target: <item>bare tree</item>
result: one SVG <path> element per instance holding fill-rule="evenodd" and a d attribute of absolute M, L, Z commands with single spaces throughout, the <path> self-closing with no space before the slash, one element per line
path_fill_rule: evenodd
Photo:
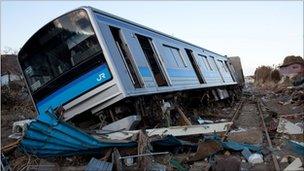
<path fill-rule="evenodd" d="M 6 47 L 8 46 L 4 47 L 3 51 L 2 49 L 2 54 L 8 54 L 17 55 L 19 51 L 19 50 L 11 48 L 12 47 Z"/>

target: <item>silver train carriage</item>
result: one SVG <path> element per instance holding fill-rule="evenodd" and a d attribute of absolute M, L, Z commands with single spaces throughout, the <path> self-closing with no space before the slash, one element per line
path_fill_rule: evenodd
<path fill-rule="evenodd" d="M 64 111 L 62 116 L 66 121 L 82 113 L 97 114 L 117 103 L 126 102 L 130 99 L 137 97 L 166 94 L 177 92 L 188 92 L 192 90 L 206 90 L 212 88 L 218 88 L 211 92 L 221 98 L 227 97 L 229 88 L 237 86 L 236 75 L 233 67 L 226 57 L 155 30 L 90 7 L 80 7 L 51 21 L 34 34 L 25 44 L 18 55 L 18 61 L 25 77 L 32 99 L 39 114 L 45 114 L 47 110 L 61 107 Z M 129 100 L 131 106 L 135 102 Z M 113 113 L 120 113 L 115 109 Z"/>

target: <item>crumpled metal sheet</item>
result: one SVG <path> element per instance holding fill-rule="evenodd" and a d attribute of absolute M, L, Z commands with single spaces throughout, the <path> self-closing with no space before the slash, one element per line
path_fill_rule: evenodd
<path fill-rule="evenodd" d="M 104 141 L 98 140 L 86 133 L 74 127 L 63 121 L 60 121 L 54 114 L 54 112 L 50 112 L 39 115 L 36 120 L 32 121 L 28 126 L 23 138 L 21 142 L 21 148 L 27 152 L 35 155 L 41 157 L 50 156 L 67 155 L 71 155 L 85 153 L 93 153 L 100 152 L 103 148 L 112 147 L 132 147 L 137 145 L 137 142 L 123 141 Z"/>

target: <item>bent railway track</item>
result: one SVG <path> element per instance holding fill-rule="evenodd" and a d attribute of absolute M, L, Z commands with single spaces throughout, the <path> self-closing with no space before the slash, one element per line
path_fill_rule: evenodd
<path fill-rule="evenodd" d="M 264 118 L 262 109 L 261 105 L 261 101 L 260 99 L 256 99 L 256 104 L 259 112 L 260 118 L 262 122 L 263 127 L 266 138 L 270 149 L 273 149 L 272 143 L 268 133 L 266 125 L 264 121 Z M 280 169 L 279 164 L 275 155 L 272 152 L 271 156 L 272 154 L 272 158 L 274 166 L 276 171 L 279 171 Z"/>
<path fill-rule="evenodd" d="M 255 97 L 254 100 L 242 99 L 239 103 L 235 111 L 231 120 L 231 122 L 235 123 L 240 115 L 245 103 L 254 102 L 257 110 L 258 116 L 260 118 L 263 129 L 263 131 L 267 141 L 267 143 L 270 149 L 273 149 L 272 143 L 264 120 L 263 110 L 262 109 L 261 102 L 260 98 Z M 274 167 L 276 171 L 280 171 L 279 163 L 278 162 L 276 157 L 273 153 L 271 154 Z M 227 136 L 231 129 L 232 124 L 230 127 L 231 128 L 228 128 L 222 139 L 223 140 L 224 140 L 228 137 Z"/>

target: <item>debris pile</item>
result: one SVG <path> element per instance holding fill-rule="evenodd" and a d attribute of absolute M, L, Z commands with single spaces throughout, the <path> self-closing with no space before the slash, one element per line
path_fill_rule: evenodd
<path fill-rule="evenodd" d="M 174 104 L 163 101 L 161 109 L 155 109 L 150 111 L 157 113 L 158 118 L 147 120 L 147 116 L 135 113 L 131 115 L 118 118 L 112 117 L 113 122 L 108 122 L 101 118 L 99 124 L 82 123 L 81 126 L 62 120 L 59 109 L 55 110 L 51 109 L 44 115 L 40 115 L 35 119 L 28 110 L 34 111 L 31 107 L 25 107 L 23 103 L 14 103 L 15 106 L 21 106 L 13 110 L 8 107 L 4 108 L 7 112 L 2 119 L 8 116 L 8 112 L 14 112 L 19 115 L 28 114 L 23 117 L 16 117 L 5 125 L 10 124 L 9 128 L 13 130 L 13 134 L 5 134 L 12 139 L 2 146 L 1 164 L 3 168 L 15 170 L 162 170 L 256 170 L 303 170 L 304 142 L 303 130 L 304 110 L 303 98 L 304 84 L 295 86 L 288 83 L 288 87 L 273 88 L 249 87 L 247 91 L 243 93 L 240 99 L 219 100 L 215 103 L 210 103 L 206 106 L 195 107 L 181 103 Z M 153 127 L 149 126 L 149 122 L 154 122 L 158 121 Z M 23 108 L 23 112 L 17 111 Z"/>

